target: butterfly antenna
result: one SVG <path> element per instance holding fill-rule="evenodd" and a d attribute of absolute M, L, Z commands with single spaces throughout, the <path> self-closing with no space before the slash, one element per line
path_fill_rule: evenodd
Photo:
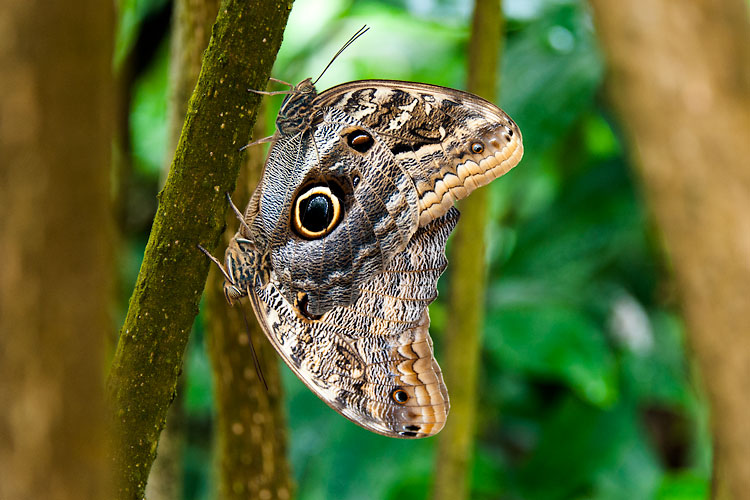
<path fill-rule="evenodd" d="M 253 344 L 250 325 L 245 312 L 244 308 L 241 308 L 242 314 L 243 319 L 245 323 L 247 331 L 249 344 L 256 372 L 260 381 L 262 382 L 267 392 L 269 389 L 261 368 L 257 354 Z M 250 291 L 248 288 L 248 295 L 250 295 Z"/>
<path fill-rule="evenodd" d="M 363 25 L 338 51 L 333 57 L 318 77 L 313 83 L 314 86 L 317 82 L 329 68 L 339 55 L 355 41 L 364 34 L 370 29 L 367 25 Z"/>

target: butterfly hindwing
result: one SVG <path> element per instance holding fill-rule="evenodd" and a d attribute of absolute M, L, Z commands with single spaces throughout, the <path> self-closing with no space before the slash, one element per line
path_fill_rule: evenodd
<path fill-rule="evenodd" d="M 375 275 L 362 284 L 359 298 L 352 305 L 334 307 L 317 319 L 311 320 L 302 315 L 281 295 L 273 282 L 256 286 L 250 292 L 253 307 L 266 335 L 285 361 L 305 384 L 327 404 L 354 422 L 374 432 L 395 437 L 423 437 L 435 434 L 443 427 L 449 408 L 448 396 L 439 367 L 433 356 L 432 343 L 428 332 L 429 322 L 428 305 L 437 296 L 436 283 L 447 263 L 444 253 L 445 241 L 458 220 L 458 212 L 453 209 L 445 215 L 417 231 L 404 250 L 392 259 L 384 272 Z"/>

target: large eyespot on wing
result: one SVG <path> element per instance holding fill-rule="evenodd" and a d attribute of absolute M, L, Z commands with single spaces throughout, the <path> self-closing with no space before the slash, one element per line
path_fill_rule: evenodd
<path fill-rule="evenodd" d="M 427 306 L 437 296 L 436 283 L 447 263 L 444 253 L 445 241 L 458 220 L 458 212 L 452 208 L 447 214 L 417 231 L 404 250 L 393 257 L 384 271 L 362 284 L 360 297 L 348 307 L 336 307 L 319 317 L 302 316 L 281 294 L 272 282 L 249 290 L 252 305 L 266 335 L 287 364 L 310 389 L 332 408 L 355 423 L 376 433 L 399 438 L 419 438 L 434 435 L 442 429 L 449 409 L 449 399 L 439 366 L 433 355 L 432 342 L 428 334 L 429 320 Z"/>
<path fill-rule="evenodd" d="M 341 220 L 344 211 L 343 195 L 338 193 L 335 184 L 330 182 L 326 184 L 306 186 L 296 197 L 292 202 L 292 218 L 291 226 L 294 232 L 304 239 L 318 239 L 324 237 L 332 232 Z"/>
<path fill-rule="evenodd" d="M 419 197 L 419 225 L 422 226 L 447 212 L 456 200 L 462 199 L 475 189 L 506 173 L 520 162 L 523 152 L 521 132 L 511 118 L 494 104 L 467 92 L 426 84 L 396 81 L 366 80 L 346 83 L 327 90 L 319 95 L 313 103 L 313 107 L 332 107 L 341 109 L 375 131 L 380 139 L 386 143 L 398 161 L 409 173 L 417 189 Z"/>

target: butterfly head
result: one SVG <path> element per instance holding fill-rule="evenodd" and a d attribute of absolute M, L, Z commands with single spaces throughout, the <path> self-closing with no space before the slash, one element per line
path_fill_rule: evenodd
<path fill-rule="evenodd" d="M 291 134 L 305 129 L 309 124 L 311 113 L 312 104 L 317 95 L 317 91 L 311 79 L 307 78 L 295 86 L 290 93 L 284 100 L 282 104 L 276 121 L 277 127 L 282 134 Z"/>

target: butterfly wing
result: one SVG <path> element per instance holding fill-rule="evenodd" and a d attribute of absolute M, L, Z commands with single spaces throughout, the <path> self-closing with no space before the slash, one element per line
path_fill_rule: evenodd
<path fill-rule="evenodd" d="M 303 302 L 311 315 L 321 314 L 337 304 L 350 304 L 358 297 L 357 284 L 374 273 L 381 272 L 392 257 L 403 249 L 417 228 L 442 215 L 459 199 L 508 171 L 520 161 L 523 151 L 520 131 L 507 114 L 486 100 L 465 92 L 432 85 L 394 81 L 369 80 L 347 83 L 324 91 L 309 104 L 310 128 L 292 135 L 282 134 L 271 151 L 262 183 L 261 216 L 264 231 L 271 246 L 272 267 L 276 270 L 280 292 L 291 302 Z M 338 184 L 345 200 L 343 223 L 322 239 L 297 238 L 288 229 L 301 188 L 316 182 Z M 372 147 L 363 153 L 353 150 L 346 140 L 352 129 L 362 130 L 374 138 Z"/>
<path fill-rule="evenodd" d="M 514 167 L 523 154 L 520 130 L 503 111 L 483 99 L 464 92 L 424 84 L 372 80 L 348 83 L 325 91 L 307 103 L 304 120 L 286 120 L 297 125 L 281 130 L 269 156 L 258 193 L 254 195 L 247 238 L 258 247 L 263 274 L 256 271 L 248 295 L 267 337 L 299 378 L 331 407 L 354 422 L 377 433 L 398 437 L 425 437 L 436 433 L 443 427 L 450 403 L 440 370 L 433 356 L 427 305 L 437 296 L 436 282 L 446 264 L 444 245 L 459 216 L 452 203 Z M 303 213 L 313 212 L 310 226 Z"/>
<path fill-rule="evenodd" d="M 383 271 L 392 256 L 403 250 L 418 227 L 418 198 L 408 173 L 401 167 L 387 148 L 370 136 L 358 121 L 340 110 L 329 108 L 319 116 L 316 124 L 308 131 L 290 136 L 282 135 L 271 149 L 259 190 L 259 208 L 252 224 L 270 247 L 271 266 L 274 270 L 279 290 L 291 303 L 301 303 L 310 315 L 321 315 L 336 305 L 353 303 L 358 294 L 358 285 L 371 276 Z M 339 219 L 331 219 L 331 229 L 318 232 L 307 232 L 305 225 L 305 200 L 314 192 L 321 192 L 320 202 L 337 200 L 329 206 Z M 351 133 L 369 140 L 367 148 L 350 146 Z"/>
<path fill-rule="evenodd" d="M 455 201 L 464 198 L 475 189 L 506 173 L 520 161 L 523 154 L 522 138 L 519 128 L 507 114 L 495 105 L 470 93 L 428 84 L 381 80 L 362 80 L 343 84 L 324 91 L 313 101 L 313 107 L 340 109 L 374 131 L 414 182 L 419 199 L 419 224 L 423 225 L 445 213 Z"/>
<path fill-rule="evenodd" d="M 434 435 L 443 427 L 449 408 L 449 400 L 440 369 L 433 356 L 432 343 L 428 331 L 429 324 L 428 305 L 437 295 L 437 280 L 447 264 L 444 253 L 445 243 L 458 218 L 458 211 L 452 208 L 446 214 L 416 231 L 404 250 L 391 259 L 383 272 L 375 275 L 360 285 L 358 298 L 350 305 L 334 307 L 316 320 L 311 320 L 303 315 L 284 298 L 273 281 L 258 284 L 248 292 L 256 315 L 268 338 L 288 365 L 309 388 L 332 408 L 364 428 L 391 437 L 414 438 Z"/>

